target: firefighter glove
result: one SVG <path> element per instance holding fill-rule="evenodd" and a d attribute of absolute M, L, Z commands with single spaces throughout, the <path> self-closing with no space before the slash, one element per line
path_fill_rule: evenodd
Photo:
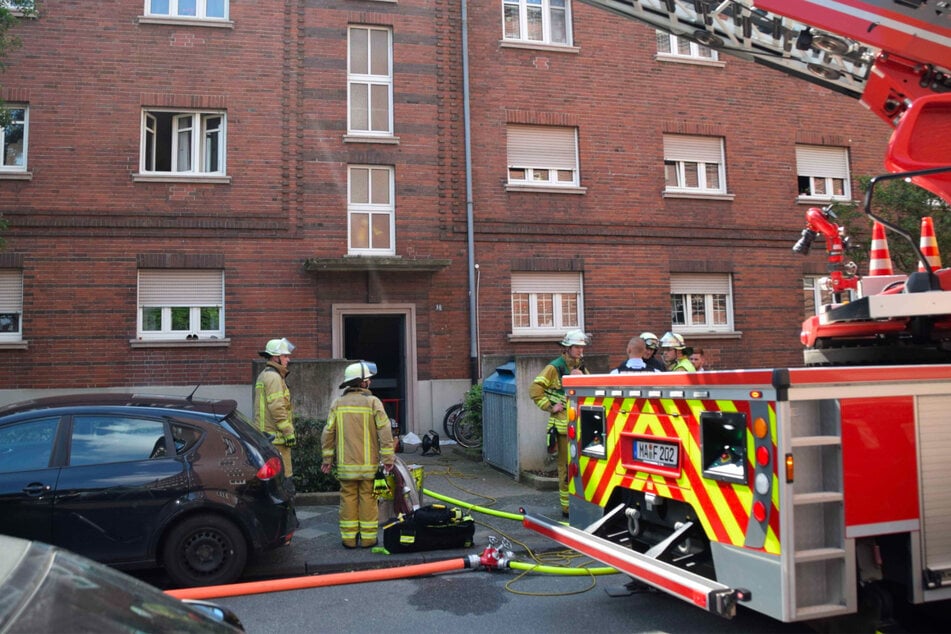
<path fill-rule="evenodd" d="M 289 447 L 293 447 L 297 444 L 295 435 L 292 434 L 284 436 L 284 442 L 285 446 Z"/>

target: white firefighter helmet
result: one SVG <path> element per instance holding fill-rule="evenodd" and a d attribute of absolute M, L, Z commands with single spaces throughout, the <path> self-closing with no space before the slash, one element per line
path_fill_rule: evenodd
<path fill-rule="evenodd" d="M 363 361 L 350 364 L 345 368 L 344 380 L 338 388 L 342 389 L 354 382 L 364 380 L 374 376 L 377 372 L 377 367 L 375 363 Z"/>
<path fill-rule="evenodd" d="M 258 354 L 262 356 L 272 356 L 290 355 L 296 347 L 284 337 L 280 339 L 273 339 L 268 341 L 265 347 L 265 350 Z"/>
<path fill-rule="evenodd" d="M 677 350 L 681 350 L 685 348 L 684 338 L 679 334 L 671 332 L 667 332 L 660 340 L 660 346 L 663 348 L 672 348 Z"/>
<path fill-rule="evenodd" d="M 639 336 L 645 343 L 649 349 L 656 350 L 659 346 L 659 339 L 654 333 L 650 332 L 642 332 Z"/>
<path fill-rule="evenodd" d="M 565 347 L 576 346 L 585 346 L 588 342 L 588 335 L 580 330 L 572 330 L 567 332 L 560 344 L 560 345 Z"/>

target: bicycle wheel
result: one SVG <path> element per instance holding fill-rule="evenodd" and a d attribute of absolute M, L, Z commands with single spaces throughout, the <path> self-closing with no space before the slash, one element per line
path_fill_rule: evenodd
<path fill-rule="evenodd" d="M 447 439 L 456 440 L 455 435 L 455 426 L 456 422 L 463 412 L 463 403 L 458 403 L 448 408 L 444 415 L 443 426 Z"/>
<path fill-rule="evenodd" d="M 455 434 L 455 440 L 463 447 L 469 449 L 473 449 L 481 447 L 482 443 L 482 430 L 479 421 L 473 422 L 463 409 L 456 421 L 454 428 Z"/>

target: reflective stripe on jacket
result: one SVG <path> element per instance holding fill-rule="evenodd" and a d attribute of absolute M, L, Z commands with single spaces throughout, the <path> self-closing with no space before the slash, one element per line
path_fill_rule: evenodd
<path fill-rule="evenodd" d="M 338 480 L 360 480 L 373 479 L 380 463 L 391 465 L 395 462 L 394 446 L 389 419 L 380 400 L 367 389 L 350 387 L 332 403 L 326 426 L 322 433 L 322 458 L 324 465 L 336 462 Z"/>

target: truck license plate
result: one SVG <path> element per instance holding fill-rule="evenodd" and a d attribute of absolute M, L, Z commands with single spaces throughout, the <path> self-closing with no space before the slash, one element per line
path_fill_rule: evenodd
<path fill-rule="evenodd" d="M 674 444 L 662 443 L 639 440 L 634 443 L 634 459 L 638 461 L 661 465 L 669 467 L 677 467 L 679 464 L 679 447 Z"/>

